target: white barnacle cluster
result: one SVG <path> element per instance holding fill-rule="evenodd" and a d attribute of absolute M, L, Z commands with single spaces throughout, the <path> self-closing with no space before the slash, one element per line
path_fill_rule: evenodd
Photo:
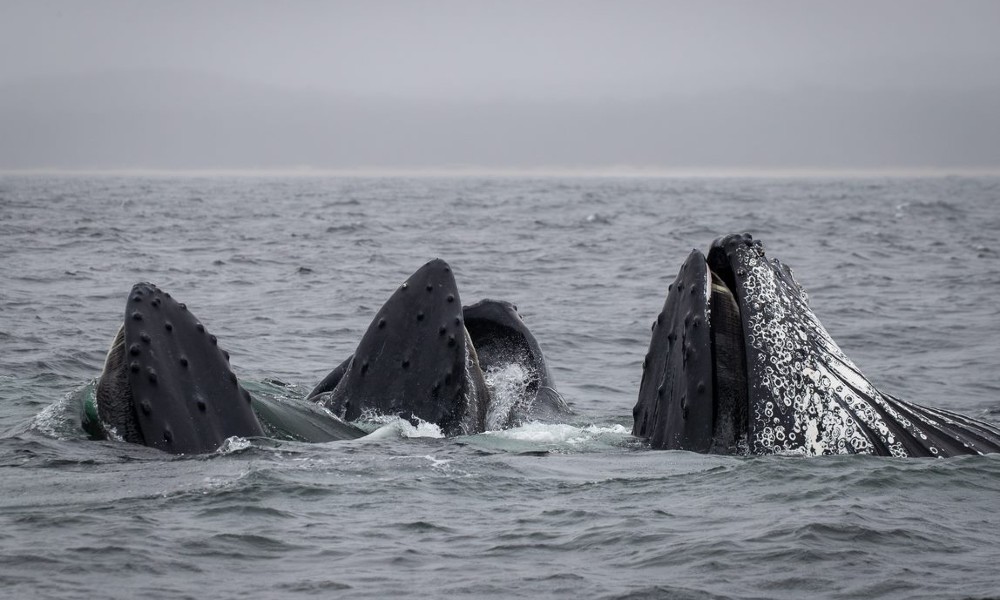
<path fill-rule="evenodd" d="M 815 454 L 874 453 L 871 436 L 876 434 L 892 455 L 906 456 L 907 452 L 887 424 L 884 414 L 916 435 L 921 433 L 904 415 L 894 409 L 843 353 L 808 307 L 808 297 L 787 268 L 749 249 L 739 249 L 737 253 L 737 272 L 740 276 L 745 305 L 749 308 L 747 329 L 748 363 L 756 400 L 751 405 L 751 447 L 754 452 Z"/>

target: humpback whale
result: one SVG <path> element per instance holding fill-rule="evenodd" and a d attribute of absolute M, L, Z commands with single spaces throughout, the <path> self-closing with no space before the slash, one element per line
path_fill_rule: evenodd
<path fill-rule="evenodd" d="M 422 266 L 401 285 L 378 312 L 353 354 L 318 384 L 305 401 L 280 397 L 254 397 L 242 386 L 229 364 L 229 356 L 187 307 L 151 283 L 135 284 L 127 301 L 124 321 L 113 341 L 91 401 L 84 401 L 82 424 L 92 437 L 118 439 L 180 454 L 212 453 L 229 437 L 268 437 L 312 443 L 358 438 L 366 432 L 350 422 L 376 415 L 395 416 L 437 424 L 445 435 L 469 434 L 515 426 L 529 419 L 553 418 L 572 412 L 555 390 L 539 345 L 509 301 L 485 300 L 463 309 L 451 267 L 439 258 Z M 512 380 L 520 384 L 510 391 L 497 383 Z"/>
<path fill-rule="evenodd" d="M 152 284 L 140 283 L 133 286 L 127 302 L 124 320 L 112 343 L 95 394 L 96 410 L 87 411 L 94 417 L 83 422 L 94 435 L 117 437 L 125 441 L 143 444 L 176 454 L 213 452 L 230 436 L 262 436 L 263 430 L 250 405 L 252 396 L 241 386 L 230 366 L 228 354 L 218 346 L 218 341 L 186 307 Z"/>
<path fill-rule="evenodd" d="M 229 436 L 252 437 L 263 436 L 317 442 L 360 437 L 365 432 L 315 407 L 287 400 L 254 398 L 241 384 L 229 364 L 229 355 L 185 304 L 177 302 L 170 294 L 149 283 L 137 283 L 132 289 L 128 299 L 123 323 L 113 340 L 91 401 L 85 401 L 81 424 L 91 437 L 116 439 L 148 446 L 176 454 L 195 454 L 215 451 Z"/>
<path fill-rule="evenodd" d="M 452 269 L 444 260 L 436 259 L 426 263 L 397 288 L 375 316 L 354 353 L 335 368 L 308 396 L 348 422 L 370 415 L 389 415 L 436 424 L 445 435 L 465 435 L 511 427 L 533 418 L 550 418 L 572 412 L 555 390 L 538 343 L 522 321 L 512 303 L 487 299 L 463 308 Z M 523 383 L 523 389 L 509 395 L 488 383 L 489 375 L 501 378 L 510 367 L 517 367 L 513 375 Z"/>
<path fill-rule="evenodd" d="M 644 360 L 638 400 L 633 411 L 633 435 L 648 438 L 652 448 L 687 450 L 706 453 L 774 454 L 779 453 L 817 455 L 854 453 L 893 456 L 942 457 L 1000 452 L 1000 428 L 960 414 L 905 401 L 878 390 L 836 344 L 809 307 L 807 295 L 784 263 L 767 257 L 763 244 L 748 234 L 730 234 L 714 241 L 706 258 L 698 249 L 691 252 L 668 291 L 663 308 L 653 323 L 650 346 Z"/>
<path fill-rule="evenodd" d="M 324 386 L 334 384 L 330 390 L 310 393 L 310 399 L 323 405 L 345 420 L 354 421 L 368 414 L 393 415 L 437 424 L 446 435 L 478 432 L 484 429 L 487 401 L 485 379 L 464 323 L 458 289 L 450 267 L 445 261 L 438 259 L 425 264 L 401 284 L 377 313 L 350 359 L 324 379 Z"/>

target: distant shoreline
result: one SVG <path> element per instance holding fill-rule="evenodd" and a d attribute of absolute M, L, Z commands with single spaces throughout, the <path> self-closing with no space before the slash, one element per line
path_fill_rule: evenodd
<path fill-rule="evenodd" d="M 250 177 L 411 178 L 664 178 L 723 179 L 727 178 L 802 179 L 932 178 L 949 177 L 1000 177 L 1000 168 L 888 168 L 882 169 L 766 168 L 661 168 L 605 167 L 583 168 L 561 167 L 517 168 L 448 166 L 442 167 L 402 167 L 398 168 L 368 167 L 329 169 L 303 167 L 287 168 L 160 169 L 156 168 L 100 169 L 70 169 L 48 168 L 26 169 L 0 169 L 0 176 L 127 177 Z"/>

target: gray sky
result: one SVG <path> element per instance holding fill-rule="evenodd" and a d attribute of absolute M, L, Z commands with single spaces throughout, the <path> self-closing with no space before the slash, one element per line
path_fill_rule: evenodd
<path fill-rule="evenodd" d="M 593 169 L 622 166 L 661 169 L 737 169 L 1000 168 L 1000 2 L 938 1 L 549 2 L 485 1 L 247 2 L 4 2 L 0 2 L 0 143 L 0 169 L 233 168 L 422 168 L 460 166 L 522 169 L 560 167 Z"/>

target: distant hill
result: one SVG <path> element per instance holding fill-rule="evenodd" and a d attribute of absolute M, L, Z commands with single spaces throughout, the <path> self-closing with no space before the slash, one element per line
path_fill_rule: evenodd
<path fill-rule="evenodd" d="M 814 88 L 781 92 L 747 89 L 691 95 L 684 92 L 638 101 L 586 98 L 563 102 L 499 101 L 437 102 L 387 98 L 364 98 L 305 90 L 291 90 L 247 83 L 203 73 L 154 71 L 105 73 L 58 79 L 22 80 L 0 84 L 0 169 L 121 169 L 284 168 L 300 166 L 319 168 L 411 168 L 462 165 L 502 168 L 630 166 L 664 168 L 999 168 L 1000 160 L 1000 89 L 950 92 L 894 89 L 848 92 Z"/>

